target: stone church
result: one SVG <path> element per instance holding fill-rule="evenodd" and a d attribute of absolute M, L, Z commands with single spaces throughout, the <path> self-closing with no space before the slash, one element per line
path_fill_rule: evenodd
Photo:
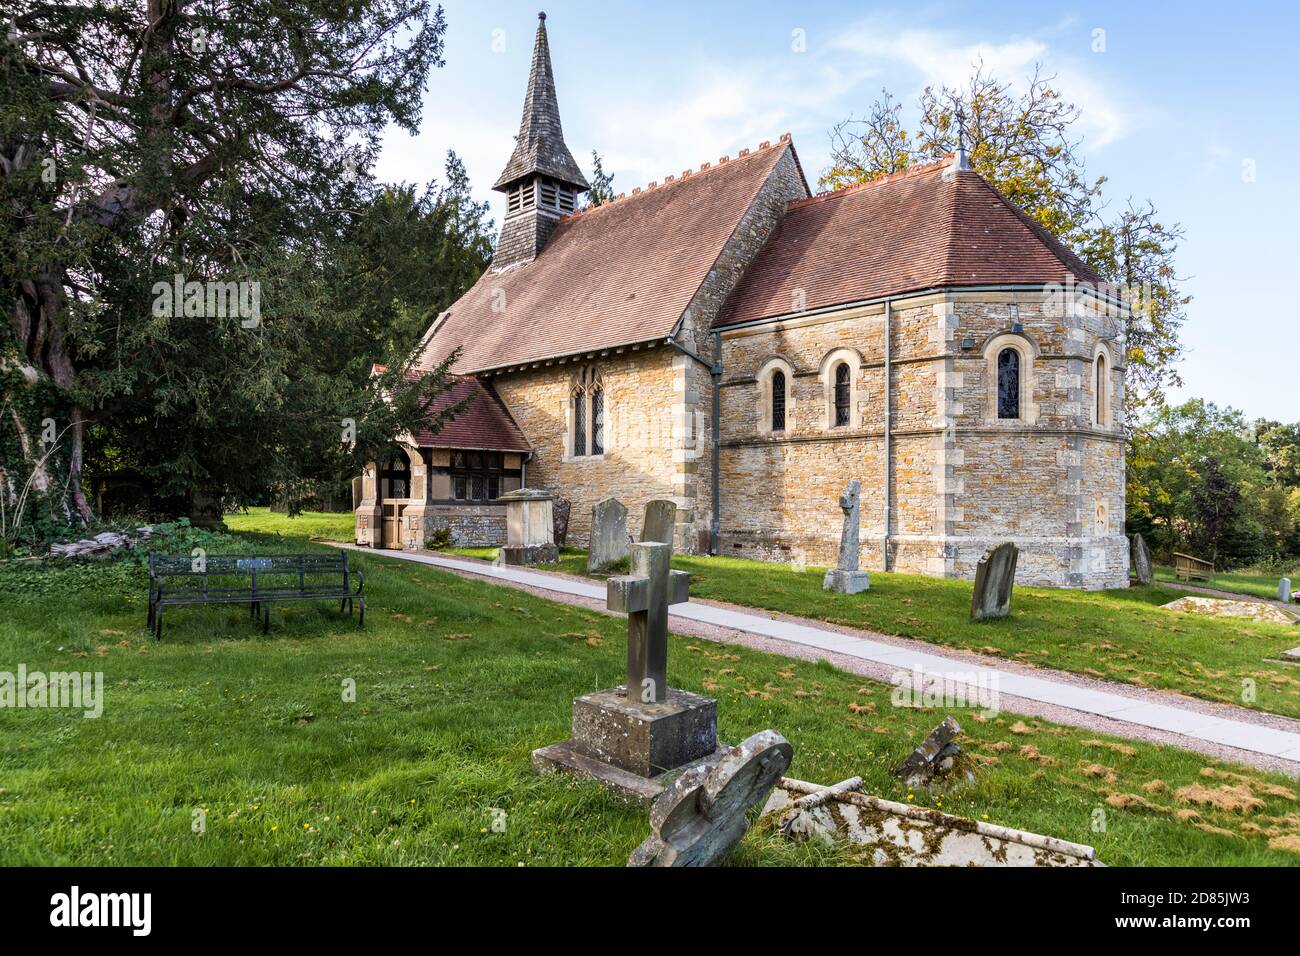
<path fill-rule="evenodd" d="M 438 431 L 403 436 L 388 458 L 367 468 L 356 518 L 358 544 L 415 549 L 438 535 L 464 545 L 503 544 L 506 519 L 497 495 L 526 485 L 551 491 L 573 502 L 569 544 L 586 545 L 594 503 L 615 496 L 628 507 L 635 535 L 645 501 L 668 497 L 679 505 L 674 545 L 678 551 L 833 565 L 842 521 L 837 497 L 850 479 L 861 480 L 861 566 L 947 577 L 970 577 L 987 547 L 1010 539 L 1020 547 L 1019 583 L 1078 588 L 1126 587 L 1129 553 L 1124 532 L 1124 305 L 1081 260 L 972 171 L 963 152 L 859 186 L 813 195 L 790 135 L 661 178 L 593 208 L 579 208 L 588 184 L 564 140 L 543 14 L 541 15 L 516 146 L 494 186 L 508 201 L 492 265 L 471 289 L 432 323 L 419 347 L 425 368 L 456 352 L 454 388 L 439 402 L 470 400 L 468 409 Z"/>

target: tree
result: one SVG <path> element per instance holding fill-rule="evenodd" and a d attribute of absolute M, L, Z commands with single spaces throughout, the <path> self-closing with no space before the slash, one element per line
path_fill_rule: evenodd
<path fill-rule="evenodd" d="M 1127 352 L 1126 421 L 1136 421 L 1141 410 L 1161 403 L 1166 387 L 1180 384 L 1175 367 L 1181 353 L 1178 334 L 1189 298 L 1180 292 L 1174 259 L 1182 233 L 1180 227 L 1160 222 L 1151 203 L 1129 205 L 1118 214 L 1111 214 L 1101 199 L 1105 178 L 1090 179 L 1073 131 L 1081 112 L 1054 87 L 1054 79 L 1036 69 L 1020 95 L 976 63 L 967 84 L 958 88 L 926 86 L 920 97 L 915 133 L 907 131 L 900 104 L 886 89 L 863 120 L 848 119 L 832 128 L 832 164 L 818 181 L 823 188 L 837 189 L 879 178 L 919 162 L 936 161 L 955 150 L 963 136 L 972 168 L 1039 224 L 1073 248 L 1105 281 L 1122 289 L 1132 307 L 1126 331 Z"/>
<path fill-rule="evenodd" d="M 603 160 L 594 148 L 592 152 L 593 170 L 585 201 L 584 208 L 593 208 L 613 200 L 616 196 L 611 185 L 615 175 L 606 173 L 603 168 Z"/>
<path fill-rule="evenodd" d="M 10 337 L 0 359 L 0 406 L 7 431 L 0 435 L 0 496 L 12 505 L 15 490 L 37 475 L 53 513 L 88 519 L 92 513 L 81 484 L 85 430 L 91 424 L 108 440 L 142 428 L 157 442 L 143 455 L 171 491 L 245 495 L 277 473 L 299 472 L 320 452 L 319 441 L 302 440 L 305 422 L 339 448 L 340 419 L 355 417 L 361 442 L 395 425 L 394 412 L 416 413 L 438 382 L 393 364 L 387 376 L 369 377 L 370 360 L 383 357 L 373 342 L 346 363 L 331 350 L 353 346 L 340 322 L 301 310 L 311 299 L 301 285 L 363 198 L 380 135 L 389 122 L 414 133 L 427 75 L 442 62 L 443 12 L 424 0 L 144 0 L 137 4 L 15 0 L 6 43 L 0 44 L 0 198 L 8 214 L 0 226 L 0 284 Z M 56 424 L 57 454 L 38 456 L 48 422 Z M 237 289 L 241 306 L 232 320 L 220 296 Z M 185 293 L 182 308 L 167 291 L 177 276 Z"/>
<path fill-rule="evenodd" d="M 1286 536 L 1287 524 L 1272 512 L 1276 506 L 1266 495 L 1271 484 L 1264 455 L 1253 439 L 1252 430 L 1240 412 L 1197 399 L 1175 407 L 1161 406 L 1134 437 L 1127 505 L 1130 531 L 1141 531 L 1158 551 L 1191 550 L 1227 564 L 1250 562 L 1276 552 L 1277 542 Z"/>

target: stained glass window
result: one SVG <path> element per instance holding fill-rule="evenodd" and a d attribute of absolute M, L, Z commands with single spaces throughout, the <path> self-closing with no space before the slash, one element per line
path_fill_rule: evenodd
<path fill-rule="evenodd" d="M 835 426 L 847 426 L 850 421 L 850 372 L 847 364 L 843 363 L 836 366 L 835 373 L 834 399 L 835 407 Z"/>
<path fill-rule="evenodd" d="M 1020 418 L 1021 388 L 1020 353 L 1015 349 L 1008 348 L 1000 352 L 997 361 L 998 389 L 998 419 L 1016 419 Z"/>
<path fill-rule="evenodd" d="M 784 431 L 786 426 L 786 378 L 783 371 L 777 370 L 772 374 L 771 385 L 772 389 L 771 428 L 773 432 Z"/>

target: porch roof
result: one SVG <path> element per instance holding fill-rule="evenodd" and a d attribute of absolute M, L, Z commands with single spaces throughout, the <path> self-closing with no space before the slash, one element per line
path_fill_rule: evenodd
<path fill-rule="evenodd" d="M 443 422 L 440 429 L 422 428 L 413 436 L 416 446 L 423 447 L 520 452 L 530 452 L 532 447 L 491 384 L 472 376 L 455 376 L 450 379 L 450 387 L 430 403 L 429 422 L 433 422 L 441 411 L 466 399 L 470 400 L 466 409 Z"/>

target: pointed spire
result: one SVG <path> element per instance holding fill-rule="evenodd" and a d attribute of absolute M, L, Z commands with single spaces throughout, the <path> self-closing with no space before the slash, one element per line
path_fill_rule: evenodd
<path fill-rule="evenodd" d="M 495 190 L 506 191 L 511 183 L 532 175 L 541 174 L 570 185 L 580 191 L 588 188 L 588 184 L 564 141 L 560 119 L 545 24 L 546 14 L 540 13 L 529 80 L 518 137 L 513 154 L 494 186 Z"/>

